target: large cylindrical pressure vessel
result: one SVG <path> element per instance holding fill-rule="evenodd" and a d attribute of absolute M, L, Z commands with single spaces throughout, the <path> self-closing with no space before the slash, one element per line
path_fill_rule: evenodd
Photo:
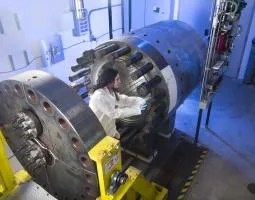
<path fill-rule="evenodd" d="M 169 112 L 178 107 L 198 83 L 201 77 L 206 56 L 206 46 L 201 38 L 191 27 L 184 23 L 179 21 L 163 21 L 133 32 L 132 34 L 122 39 L 122 41 L 128 44 L 137 50 L 141 51 L 144 55 L 144 59 L 147 62 L 152 62 L 154 66 L 154 70 L 150 73 L 148 78 L 152 78 L 156 75 L 162 76 L 162 82 L 161 86 L 168 90 L 168 98 Z"/>
<path fill-rule="evenodd" d="M 81 58 L 77 58 L 77 64 L 71 68 L 75 74 L 68 78 L 73 82 L 72 88 L 47 73 L 39 71 L 29 71 L 11 78 L 0 83 L 0 123 L 2 131 L 10 146 L 20 162 L 33 177 L 35 181 L 46 189 L 51 194 L 60 199 L 96 199 L 99 195 L 98 178 L 95 164 L 90 158 L 88 153 L 105 135 L 103 128 L 96 117 L 83 100 L 87 95 L 87 90 L 77 97 L 76 92 L 86 85 L 88 90 L 95 84 L 100 73 L 105 67 L 113 67 L 118 69 L 122 83 L 120 92 L 128 95 L 143 96 L 150 95 L 150 106 L 142 115 L 120 120 L 118 130 L 122 129 L 121 142 L 122 147 L 145 157 L 154 155 L 155 138 L 163 129 L 166 133 L 170 128 L 173 117 L 177 108 L 195 87 L 201 78 L 206 51 L 205 44 L 196 32 L 186 24 L 178 21 L 164 21 L 141 29 L 118 39 L 108 41 L 91 50 L 84 52 Z"/>
<path fill-rule="evenodd" d="M 103 68 L 110 67 L 114 67 L 118 69 L 122 83 L 120 92 L 129 95 L 145 96 L 151 93 L 152 99 L 160 90 L 166 94 L 163 98 L 157 99 L 158 103 L 163 103 L 167 105 L 165 108 L 165 114 L 170 113 L 174 113 L 177 108 L 194 88 L 198 83 L 201 77 L 206 56 L 206 45 L 200 36 L 188 25 L 179 21 L 163 21 L 135 31 L 127 35 L 117 39 L 106 42 L 100 45 L 93 51 L 94 57 L 93 61 L 90 66 L 92 72 L 86 77 L 92 80 L 88 87 L 92 86 L 96 83 L 98 75 Z M 132 118 L 125 121 L 130 123 L 138 120 L 138 118 Z M 84 56 L 88 56 L 88 52 L 84 52 Z"/>

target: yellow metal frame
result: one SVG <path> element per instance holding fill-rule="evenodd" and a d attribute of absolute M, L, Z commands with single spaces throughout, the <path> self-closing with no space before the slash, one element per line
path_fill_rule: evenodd
<path fill-rule="evenodd" d="M 111 179 L 112 174 L 117 171 L 122 171 L 121 153 L 119 141 L 111 137 L 107 136 L 96 145 L 89 151 L 90 158 L 96 162 L 99 182 L 100 192 L 100 197 L 97 198 L 97 200 L 135 200 L 138 194 L 142 200 L 162 200 L 167 198 L 168 194 L 168 190 L 165 188 L 155 183 L 150 182 L 142 176 L 140 170 L 130 166 L 125 172 L 129 176 L 125 184 L 121 185 L 118 189 L 113 195 L 108 193 L 108 189 L 110 185 Z"/>
<path fill-rule="evenodd" d="M 21 170 L 16 173 L 14 173 L 7 156 L 6 152 L 5 147 L 7 144 L 5 139 L 1 131 L 0 129 L 0 132 L 0 178 L 0 200 L 2 200 L 6 198 L 8 196 L 16 189 L 17 189 L 19 184 L 26 182 L 31 178 L 29 174 L 24 170 Z"/>
<path fill-rule="evenodd" d="M 99 182 L 100 192 L 100 197 L 97 198 L 97 200 L 133 200 L 137 198 L 137 195 L 139 195 L 141 200 L 162 200 L 167 198 L 168 193 L 167 189 L 155 183 L 151 183 L 142 176 L 140 170 L 139 170 L 131 166 L 124 172 L 129 176 L 126 182 L 118 188 L 118 190 L 113 194 L 108 194 L 108 189 L 110 185 L 111 177 L 114 172 L 122 170 L 121 153 L 120 145 L 119 141 L 111 137 L 107 136 L 103 139 L 89 151 L 90 158 L 96 162 Z M 7 156 L 5 149 L 6 142 L 2 133 L 0 129 L 0 195 L 0 200 L 3 200 L 18 188 L 19 184 L 26 182 L 31 178 L 29 174 L 24 170 L 14 173 Z"/>

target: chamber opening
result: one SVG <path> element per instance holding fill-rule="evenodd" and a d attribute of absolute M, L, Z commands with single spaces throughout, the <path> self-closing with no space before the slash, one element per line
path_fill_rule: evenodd
<path fill-rule="evenodd" d="M 147 154 L 151 153 L 150 140 L 151 140 L 150 135 L 157 130 L 159 123 L 167 118 L 168 110 L 167 111 L 168 103 L 168 89 L 163 80 L 160 69 L 154 61 L 160 58 L 152 58 L 138 49 L 132 48 L 132 46 L 128 46 L 131 51 L 116 58 L 116 56 L 108 56 L 114 54 L 114 51 L 104 56 L 105 57 L 96 58 L 94 62 L 91 76 L 93 85 L 97 84 L 97 80 L 103 70 L 107 68 L 113 68 L 118 70 L 120 76 L 121 84 L 119 91 L 120 94 L 124 94 L 130 97 L 133 96 L 148 99 L 146 109 L 142 110 L 141 114 L 130 117 L 118 119 L 116 121 L 116 127 L 121 136 L 121 142 L 123 147 L 130 146 L 134 151 L 137 145 L 137 151 L 144 152 Z M 127 44 L 125 43 L 115 43 L 121 49 L 127 48 Z M 140 106 L 137 102 L 137 109 L 140 109 Z M 143 36 L 147 36 L 146 32 Z M 150 51 L 154 50 L 147 50 Z"/>

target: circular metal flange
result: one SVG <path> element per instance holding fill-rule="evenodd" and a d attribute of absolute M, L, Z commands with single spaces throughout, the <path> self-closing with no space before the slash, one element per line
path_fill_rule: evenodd
<path fill-rule="evenodd" d="M 98 182 L 97 177 L 96 167 L 93 161 L 88 157 L 88 151 L 105 136 L 103 129 L 94 114 L 77 94 L 63 82 L 44 72 L 40 71 L 30 71 L 18 75 L 0 83 L 0 117 L 3 128 L 3 132 L 13 152 L 21 163 L 37 183 L 42 186 L 51 194 L 59 199 L 94 199 L 99 196 Z"/>
<path fill-rule="evenodd" d="M 88 76 L 91 81 L 89 85 L 86 85 L 89 89 L 96 85 L 99 74 L 106 68 L 114 68 L 118 70 L 120 77 L 122 83 L 120 89 L 120 93 L 125 94 L 129 96 L 138 96 L 145 97 L 148 93 L 143 95 L 138 92 L 138 88 L 144 83 L 146 83 L 153 79 L 157 76 L 161 76 L 160 70 L 157 67 L 154 61 L 140 50 L 139 48 L 132 46 L 122 41 L 116 41 L 112 40 L 103 44 L 99 46 L 95 50 L 95 58 L 93 62 L 90 66 L 91 72 Z M 122 126 L 126 126 L 138 128 L 143 126 L 146 122 L 146 117 L 149 113 L 147 109 L 147 111 L 142 113 L 142 115 L 126 118 L 118 119 L 118 124 Z M 167 87 L 163 81 L 159 81 L 159 83 L 149 91 L 152 99 L 159 90 L 167 91 Z M 146 73 L 136 78 L 133 78 L 134 73 L 135 73 L 144 66 L 149 64 L 152 68 Z M 117 49 L 112 52 L 110 52 L 105 55 L 97 54 L 98 50 L 101 54 L 101 49 L 104 47 L 110 47 L 112 46 L 115 45 Z M 114 53 L 120 49 L 124 49 L 129 47 L 129 51 L 122 55 L 113 59 L 111 55 L 115 55 Z M 158 100 L 157 103 L 164 102 L 169 105 L 167 94 L 164 99 Z M 134 58 L 133 62 L 130 62 L 131 58 Z M 165 115 L 169 114 L 168 113 L 166 108 Z M 163 80 L 163 77 L 160 79 Z"/>
<path fill-rule="evenodd" d="M 162 103 L 167 105 L 162 115 L 167 117 L 169 113 L 173 115 L 178 107 L 196 86 L 201 78 L 206 55 L 206 45 L 198 34 L 188 25 L 179 21 L 162 21 L 135 31 L 120 38 L 103 43 L 93 50 L 85 51 L 82 57 L 77 59 L 78 64 L 82 67 L 90 68 L 90 72 L 84 76 L 90 80 L 86 87 L 89 89 L 95 85 L 98 77 L 102 69 L 109 67 L 115 67 L 119 72 L 122 84 L 119 92 L 132 96 L 145 96 L 149 93 L 157 106 Z M 132 124 L 135 126 L 144 122 L 145 116 L 138 116 L 120 120 L 126 126 Z M 156 94 L 161 91 L 166 95 L 160 97 Z"/>

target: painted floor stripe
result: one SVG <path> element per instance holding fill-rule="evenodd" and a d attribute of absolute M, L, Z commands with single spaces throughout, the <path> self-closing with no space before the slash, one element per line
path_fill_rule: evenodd
<path fill-rule="evenodd" d="M 200 164 L 198 164 L 193 168 L 198 169 L 200 166 Z"/>
<path fill-rule="evenodd" d="M 186 187 L 190 186 L 192 182 L 190 181 L 191 182 L 187 182 L 185 185 L 185 187 Z"/>
<path fill-rule="evenodd" d="M 201 155 L 200 158 L 205 158 L 206 155 Z"/>
<path fill-rule="evenodd" d="M 188 190 L 188 188 L 183 188 L 185 189 L 181 189 L 183 190 L 180 192 L 185 194 Z"/>
<path fill-rule="evenodd" d="M 185 184 L 178 197 L 177 200 L 184 200 L 185 198 L 185 196 L 190 187 L 191 186 L 196 173 L 197 173 L 206 156 L 206 154 L 209 152 L 205 150 L 202 153 L 201 151 L 200 159 L 198 160 L 191 173 L 193 175 L 189 176 L 189 177 L 185 183 Z"/>
<path fill-rule="evenodd" d="M 197 162 L 200 164 L 204 161 L 201 159 Z"/>
<path fill-rule="evenodd" d="M 188 179 L 188 181 L 191 181 L 194 177 L 195 176 L 190 176 Z"/>
<path fill-rule="evenodd" d="M 177 198 L 177 200 L 181 200 L 184 199 L 184 195 L 183 194 L 181 195 Z"/>

